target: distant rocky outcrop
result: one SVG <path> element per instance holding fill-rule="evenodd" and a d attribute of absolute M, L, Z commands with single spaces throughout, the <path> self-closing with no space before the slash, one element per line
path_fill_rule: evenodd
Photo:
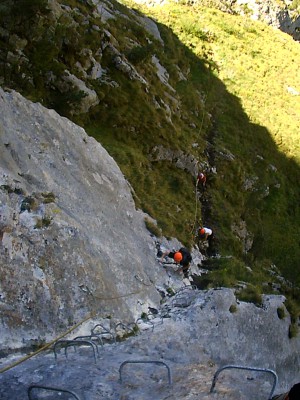
<path fill-rule="evenodd" d="M 262 1 L 258 0 L 238 0 L 234 1 L 230 0 L 189 0 L 188 4 L 197 4 L 211 6 L 219 9 L 225 12 L 249 16 L 253 19 L 262 21 L 292 36 L 296 41 L 300 41 L 300 26 L 299 5 L 294 8 L 293 5 L 293 0 L 284 0 L 279 2 L 274 0 L 266 0 Z M 156 4 L 165 4 L 166 0 L 134 0 L 138 3 L 152 6 Z M 171 2 L 172 1 L 167 0 L 167 2 Z"/>
<path fill-rule="evenodd" d="M 232 5 L 232 10 L 242 15 L 250 15 L 254 19 L 263 21 L 272 26 L 292 36 L 295 40 L 300 41 L 300 20 L 299 11 L 294 11 L 290 7 L 294 1 L 290 0 L 287 0 L 280 2 L 272 0 L 259 1 L 257 0 L 237 0 L 236 2 L 226 1 Z"/>

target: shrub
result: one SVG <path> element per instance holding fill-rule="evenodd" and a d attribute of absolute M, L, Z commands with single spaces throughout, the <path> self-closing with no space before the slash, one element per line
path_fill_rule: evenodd
<path fill-rule="evenodd" d="M 253 303 L 257 306 L 261 306 L 262 304 L 262 295 L 257 287 L 256 287 L 252 285 L 249 285 L 247 286 L 236 293 L 238 299 L 245 302 L 249 302 Z"/>
<path fill-rule="evenodd" d="M 147 59 L 148 58 L 150 58 L 153 52 L 153 45 L 151 44 L 149 44 L 145 46 L 138 46 L 134 47 L 129 51 L 127 52 L 127 56 L 128 60 L 134 64 L 137 64 Z"/>
<path fill-rule="evenodd" d="M 277 314 L 279 319 L 284 319 L 285 317 L 285 311 L 284 307 L 278 307 L 277 310 Z"/>
<path fill-rule="evenodd" d="M 24 198 L 21 204 L 20 211 L 21 212 L 27 211 L 30 212 L 36 208 L 37 207 L 37 203 L 35 198 L 29 196 Z"/>
<path fill-rule="evenodd" d="M 149 220 L 149 218 L 145 218 L 145 223 L 146 227 L 150 233 L 157 237 L 161 237 L 162 233 L 161 230 L 156 224 Z"/>
<path fill-rule="evenodd" d="M 232 304 L 229 309 L 230 312 L 233 313 L 237 312 L 238 309 L 236 304 Z"/>
<path fill-rule="evenodd" d="M 51 223 L 52 219 L 53 218 L 46 216 L 42 218 L 37 220 L 35 227 L 35 229 L 41 229 L 45 227 L 48 227 Z"/>
<path fill-rule="evenodd" d="M 42 193 L 43 199 L 44 197 L 43 203 L 45 204 L 55 202 L 55 195 L 51 192 L 47 192 L 49 193 Z"/>
<path fill-rule="evenodd" d="M 289 333 L 288 335 L 290 339 L 291 339 L 297 336 L 298 334 L 298 328 L 297 324 L 290 324 L 289 329 Z"/>

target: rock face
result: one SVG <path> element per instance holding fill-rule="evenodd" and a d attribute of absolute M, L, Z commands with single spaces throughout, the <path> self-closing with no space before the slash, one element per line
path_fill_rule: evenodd
<path fill-rule="evenodd" d="M 0 91 L 0 139 L 1 143 L 0 174 L 0 298 L 1 324 L 1 348 L 16 348 L 32 344 L 32 340 L 46 340 L 60 332 L 91 313 L 97 313 L 129 318 L 137 317 L 149 305 L 156 305 L 161 298 L 153 283 L 163 284 L 165 276 L 155 259 L 153 241 L 145 227 L 143 214 L 135 209 L 129 186 L 117 165 L 101 145 L 87 135 L 83 129 L 38 104 L 31 103 L 15 92 L 8 93 Z"/>
<path fill-rule="evenodd" d="M 27 389 L 30 384 L 63 388 L 75 392 L 80 399 L 95 400 L 102 398 L 142 400 L 163 399 L 244 400 L 269 399 L 271 395 L 286 390 L 299 379 L 298 373 L 299 357 L 299 338 L 291 340 L 288 337 L 289 316 L 278 319 L 277 308 L 282 306 L 283 296 L 265 296 L 262 307 L 258 308 L 251 304 L 237 301 L 233 291 L 229 289 L 199 291 L 188 287 L 180 290 L 160 307 L 150 324 L 140 324 L 138 334 L 120 343 L 107 343 L 99 347 L 99 355 L 93 360 L 91 349 L 80 347 L 76 353 L 70 348 L 67 359 L 62 352 L 56 351 L 56 360 L 53 351 L 46 351 L 8 370 L 0 375 L 0 396 L 2 400 L 21 400 L 25 398 Z M 69 338 L 90 333 L 91 329 L 97 321 L 93 320 L 86 323 L 71 334 Z M 229 368 L 220 372 L 212 394 L 210 393 L 214 375 L 222 366 L 246 367 L 246 370 Z M 110 322 L 100 321 L 107 330 L 111 329 Z M 170 371 L 171 385 L 169 385 L 167 365 Z M 132 360 L 146 363 L 130 364 Z M 150 364 L 159 360 L 160 365 Z M 274 373 L 278 375 L 278 383 L 275 378 Z"/>
<path fill-rule="evenodd" d="M 286 0 L 278 4 L 278 2 L 271 0 L 266 0 L 262 2 L 255 0 L 238 0 L 234 6 L 233 5 L 233 10 L 238 12 L 244 14 L 246 9 L 246 14 L 250 14 L 253 19 L 261 20 L 265 22 L 269 25 L 273 26 L 290 35 L 296 40 L 299 41 L 300 39 L 300 35 L 299 30 L 300 26 L 300 22 L 299 11 L 298 14 L 295 10 L 295 16 L 289 8 L 293 2 L 290 0 Z M 232 1 L 227 3 L 232 3 Z"/>

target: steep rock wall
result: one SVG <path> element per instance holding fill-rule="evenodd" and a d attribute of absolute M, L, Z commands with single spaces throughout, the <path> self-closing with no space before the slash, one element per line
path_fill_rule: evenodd
<path fill-rule="evenodd" d="M 129 186 L 118 166 L 101 145 L 87 135 L 84 130 L 50 110 L 26 100 L 16 92 L 7 93 L 1 90 L 0 95 L 0 149 L 0 284 L 1 348 L 25 346 L 31 344 L 31 338 L 44 340 L 57 334 L 92 312 L 130 319 L 137 316 L 149 305 L 158 304 L 160 297 L 153 283 L 162 284 L 166 276 L 155 260 L 153 240 L 145 227 L 143 214 L 135 209 Z"/>

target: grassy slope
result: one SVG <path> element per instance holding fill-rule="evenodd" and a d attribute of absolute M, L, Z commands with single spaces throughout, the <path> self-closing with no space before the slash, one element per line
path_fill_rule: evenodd
<path fill-rule="evenodd" d="M 219 231 L 220 246 L 224 253 L 231 253 L 233 249 L 241 256 L 241 250 L 230 231 L 231 223 L 239 217 L 246 220 L 249 228 L 255 235 L 253 255 L 247 254 L 247 263 L 259 259 L 270 259 L 280 266 L 292 280 L 299 282 L 298 270 L 290 267 L 298 264 L 299 254 L 297 249 L 299 212 L 299 190 L 296 183 L 299 179 L 299 171 L 300 153 L 299 149 L 300 105 L 300 97 L 290 94 L 286 88 L 291 87 L 299 91 L 300 87 L 300 78 L 295 60 L 300 59 L 300 48 L 290 37 L 263 24 L 208 8 L 181 6 L 173 4 L 171 6 L 143 8 L 143 12 L 147 13 L 160 22 L 170 27 L 178 37 L 200 60 L 204 60 L 211 71 L 207 85 L 201 85 L 206 95 L 206 107 L 215 117 L 214 138 L 217 165 L 219 172 L 210 188 L 209 195 L 213 205 L 213 223 Z M 241 193 L 244 180 L 253 176 L 259 177 L 254 193 Z M 236 156 L 235 162 L 229 161 L 218 154 L 219 149 L 225 149 Z M 204 75 L 200 67 L 194 74 L 194 79 L 199 81 Z M 277 173 L 272 169 L 273 165 L 277 168 Z M 225 87 L 220 83 L 219 78 L 224 83 Z M 267 190 L 269 195 L 264 197 Z"/>
<path fill-rule="evenodd" d="M 241 100 L 241 104 L 251 121 L 267 128 L 281 151 L 289 158 L 295 158 L 298 163 L 300 162 L 300 141 L 298 133 L 300 122 L 300 96 L 289 93 L 289 87 L 300 93 L 300 76 L 298 72 L 298 60 L 300 56 L 300 48 L 291 37 L 260 22 L 255 22 L 245 18 L 224 13 L 220 11 L 198 6 L 192 7 L 172 4 L 170 7 L 166 6 L 157 8 L 143 9 L 159 21 L 170 26 L 179 39 L 186 45 L 201 59 L 206 59 L 216 75 L 226 86 L 229 92 L 237 96 Z"/>

